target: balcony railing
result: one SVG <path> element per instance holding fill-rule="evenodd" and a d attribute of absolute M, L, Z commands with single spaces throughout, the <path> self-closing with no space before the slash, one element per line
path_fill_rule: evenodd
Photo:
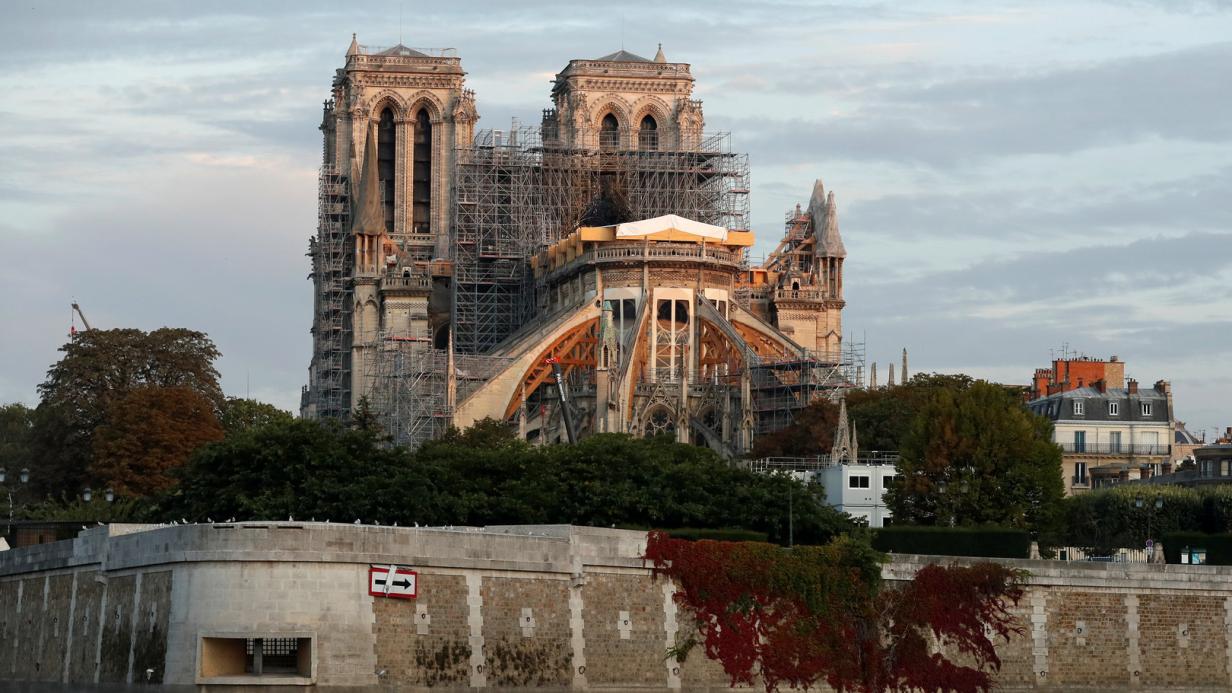
<path fill-rule="evenodd" d="M 1101 455 L 1148 456 L 1161 456 L 1170 454 L 1170 446 L 1166 444 L 1150 444 L 1142 443 L 1136 444 L 1103 442 L 1081 443 L 1066 442 L 1068 443 L 1059 443 L 1064 453 Z"/>

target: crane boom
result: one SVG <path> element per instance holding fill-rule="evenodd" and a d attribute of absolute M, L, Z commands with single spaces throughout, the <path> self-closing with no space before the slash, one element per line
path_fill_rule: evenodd
<path fill-rule="evenodd" d="M 91 328 L 78 303 L 73 301 L 71 305 L 73 311 L 79 316 L 83 323 L 85 330 L 90 330 Z"/>
<path fill-rule="evenodd" d="M 562 417 L 564 421 L 566 429 L 566 433 L 569 443 L 573 444 L 577 442 L 575 423 L 573 419 L 572 410 L 564 381 L 563 371 L 557 358 L 551 357 L 545 360 L 551 365 L 553 374 L 562 406 Z"/>

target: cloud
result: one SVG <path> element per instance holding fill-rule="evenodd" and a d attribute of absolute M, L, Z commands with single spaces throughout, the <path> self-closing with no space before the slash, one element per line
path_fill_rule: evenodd
<path fill-rule="evenodd" d="M 1058 68 L 1044 73 L 976 75 L 928 83 L 929 71 L 921 68 L 914 81 L 905 79 L 912 71 L 900 65 L 891 84 L 875 84 L 873 71 L 865 69 L 852 78 L 837 73 L 820 78 L 821 96 L 858 81 L 874 84 L 858 92 L 849 111 L 818 118 L 737 117 L 723 120 L 721 127 L 741 132 L 744 146 L 760 153 L 762 162 L 792 164 L 828 158 L 916 163 L 941 168 L 954 168 L 1001 156 L 1036 154 L 1068 154 L 1088 148 L 1124 144 L 1151 138 L 1205 142 L 1232 141 L 1232 120 L 1211 115 L 1232 110 L 1232 91 L 1222 87 L 1232 82 L 1232 43 L 1222 43 L 1159 54 L 1112 60 L 1091 66 Z M 782 83 L 796 91 L 809 88 L 807 80 Z"/>

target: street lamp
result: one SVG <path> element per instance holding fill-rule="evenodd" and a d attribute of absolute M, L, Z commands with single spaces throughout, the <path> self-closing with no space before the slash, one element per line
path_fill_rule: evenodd
<path fill-rule="evenodd" d="M 86 503 L 90 503 L 92 499 L 93 495 L 92 490 L 87 486 L 83 491 L 81 495 L 82 500 Z"/>
<path fill-rule="evenodd" d="M 28 483 L 29 479 L 29 468 L 22 468 L 19 473 L 19 481 L 22 485 Z"/>
<path fill-rule="evenodd" d="M 1150 545 L 1151 558 L 1153 558 L 1154 550 L 1154 543 L 1151 538 L 1151 525 L 1154 513 L 1163 507 L 1164 503 L 1161 495 L 1157 495 L 1147 514 L 1147 540 Z M 1140 495 L 1135 498 L 1135 507 L 1139 509 L 1146 507 L 1146 503 Z"/>
<path fill-rule="evenodd" d="M 0 484 L 4 484 L 7 478 L 7 470 L 4 468 L 0 468 Z"/>
<path fill-rule="evenodd" d="M 115 495 L 113 489 L 107 488 L 104 493 L 104 497 L 106 502 L 111 504 L 115 499 Z"/>

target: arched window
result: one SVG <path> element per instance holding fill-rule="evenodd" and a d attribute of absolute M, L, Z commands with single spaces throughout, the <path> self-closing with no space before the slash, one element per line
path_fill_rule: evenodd
<path fill-rule="evenodd" d="M 392 233 L 394 228 L 395 181 L 396 173 L 396 140 L 397 134 L 392 109 L 387 107 L 381 111 L 378 125 L 377 152 L 378 175 L 380 186 L 386 231 Z"/>
<path fill-rule="evenodd" d="M 656 151 L 658 148 L 658 142 L 657 121 L 650 115 L 646 115 L 641 121 L 638 134 L 638 149 L 644 151 Z"/>
<path fill-rule="evenodd" d="M 416 116 L 413 158 L 413 198 L 412 233 L 431 234 L 432 150 L 432 124 L 426 108 L 421 108 Z"/>
<path fill-rule="evenodd" d="M 601 122 L 599 137 L 600 148 L 604 150 L 612 150 L 618 148 L 620 143 L 620 125 L 618 120 L 613 113 L 608 113 L 603 118 Z"/>

